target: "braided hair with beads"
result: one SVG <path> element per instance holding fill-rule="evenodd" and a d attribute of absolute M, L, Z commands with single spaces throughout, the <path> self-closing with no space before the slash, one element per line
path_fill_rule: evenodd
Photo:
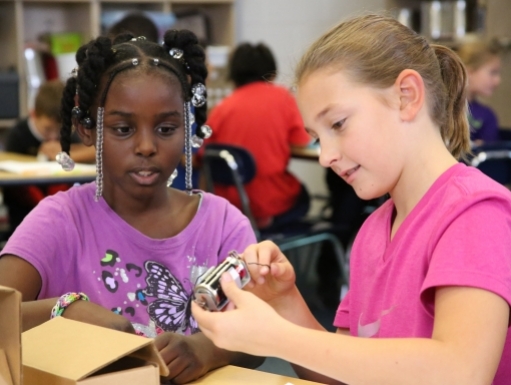
<path fill-rule="evenodd" d="M 87 129 L 96 129 L 96 201 L 102 196 L 103 178 L 102 160 L 103 144 L 103 116 L 106 97 L 112 81 L 119 73 L 143 66 L 150 70 L 164 70 L 174 75 L 180 83 L 183 94 L 184 108 L 186 174 L 185 179 L 187 192 L 191 195 L 192 185 L 192 147 L 199 147 L 205 138 L 211 136 L 211 129 L 205 125 L 207 106 L 207 95 L 204 83 L 207 75 L 204 49 L 198 45 L 197 37 L 191 32 L 186 30 L 170 30 L 165 33 L 162 45 L 147 40 L 143 37 L 136 38 L 130 34 L 121 34 L 113 40 L 106 37 L 98 37 L 80 48 L 75 56 L 78 66 L 73 72 L 73 76 L 68 79 L 63 93 L 61 113 L 63 122 L 60 137 L 62 152 L 57 156 L 57 160 L 65 170 L 71 170 L 74 164 L 69 155 L 73 125 L 80 124 Z M 92 112 L 91 107 L 95 101 L 98 106 L 96 116 L 91 116 Z M 196 134 L 192 136 L 191 129 L 194 120 L 197 126 Z M 100 83 L 105 77 L 106 83 L 104 87 L 100 87 Z M 193 105 L 194 114 L 190 113 Z"/>

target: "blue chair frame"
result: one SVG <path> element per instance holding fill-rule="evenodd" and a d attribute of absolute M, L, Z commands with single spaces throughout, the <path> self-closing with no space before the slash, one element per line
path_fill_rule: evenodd
<path fill-rule="evenodd" d="M 341 270 L 342 277 L 345 283 L 349 283 L 348 265 L 343 247 L 338 239 L 334 234 L 335 229 L 330 223 L 320 222 L 301 221 L 293 224 L 278 232 L 264 232 L 257 228 L 250 206 L 250 201 L 245 189 L 244 185 L 250 182 L 256 175 L 256 163 L 250 152 L 241 147 L 232 145 L 215 143 L 206 145 L 203 157 L 203 170 L 206 182 L 206 189 L 214 194 L 214 184 L 229 186 L 234 186 L 239 194 L 242 211 L 249 219 L 259 241 L 270 240 L 276 243 L 283 252 L 300 248 L 304 246 L 329 242 L 332 246 Z M 306 262 L 303 273 L 309 272 L 312 267 L 313 259 L 309 258 Z"/>
<path fill-rule="evenodd" d="M 511 141 L 496 141 L 498 142 L 486 143 L 472 149 L 473 156 L 470 160 L 470 164 L 478 169 L 491 178 L 503 185 L 507 186 L 511 185 Z"/>

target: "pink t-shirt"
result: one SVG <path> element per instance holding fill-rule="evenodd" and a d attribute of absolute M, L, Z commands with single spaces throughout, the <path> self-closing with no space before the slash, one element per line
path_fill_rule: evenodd
<path fill-rule="evenodd" d="M 392 240 L 390 240 L 391 222 L 394 206 L 390 199 L 368 218 L 358 234 L 351 253 L 350 278 L 350 291 L 338 308 L 334 323 L 336 327 L 349 329 L 353 336 L 382 338 L 401 337 L 431 337 L 434 323 L 434 289 L 439 286 L 462 286 L 482 288 L 497 294 L 511 304 L 511 194 L 507 189 L 485 176 L 478 170 L 460 163 L 452 167 L 439 177 L 404 221 Z M 511 377 L 511 334 L 508 330 L 504 352 L 494 381 L 495 385 L 509 384 Z"/>

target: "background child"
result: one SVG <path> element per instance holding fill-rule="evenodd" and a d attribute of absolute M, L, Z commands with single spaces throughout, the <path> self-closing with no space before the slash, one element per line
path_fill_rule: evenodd
<path fill-rule="evenodd" d="M 494 42 L 487 43 L 480 41 L 472 41 L 463 44 L 457 52 L 467 68 L 468 78 L 469 120 L 471 132 L 470 136 L 475 145 L 480 145 L 486 142 L 491 142 L 499 139 L 499 129 L 497 116 L 491 108 L 481 103 L 478 99 L 480 97 L 490 97 L 501 82 L 501 68 L 500 47 Z"/>
<path fill-rule="evenodd" d="M 445 47 L 429 44 L 425 39 L 390 17 L 366 15 L 342 23 L 317 40 L 304 56 L 297 68 L 297 98 L 307 129 L 321 144 L 320 164 L 330 167 L 364 199 L 379 197 L 388 192 L 391 197 L 368 218 L 358 234 L 352 250 L 350 272 L 350 290 L 339 306 L 334 323 L 338 330 L 335 335 L 326 333 L 310 312 L 295 286 L 293 269 L 275 244 L 266 242 L 248 248 L 243 255 L 253 274 L 253 293 L 241 291 L 228 277 L 223 277 L 223 290 L 237 308 L 223 313 L 209 313 L 192 303 L 192 310 L 202 330 L 219 346 L 233 350 L 280 357 L 294 363 L 297 373 L 302 377 L 328 383 L 367 384 L 508 384 L 511 377 L 511 340 L 508 329 L 511 298 L 511 193 L 476 169 L 456 162 L 469 148 L 466 108 L 466 72 L 457 55 Z"/>
<path fill-rule="evenodd" d="M 61 124 L 60 110 L 62 94 L 64 89 L 64 84 L 58 80 L 53 80 L 42 84 L 37 93 L 35 100 L 34 108 L 30 113 L 29 117 L 20 121 L 9 131 L 6 141 L 6 151 L 26 155 L 38 156 L 52 161 L 60 150 L 59 135 Z M 70 186 L 60 184 L 47 186 L 28 186 L 4 188 L 5 201 L 9 208 L 10 224 L 10 234 L 14 231 L 28 213 L 46 196 L 62 190 L 66 190 Z M 94 148 L 84 146 L 77 135 L 73 135 L 71 149 L 73 157 L 77 162 L 93 162 L 95 157 Z"/>
<path fill-rule="evenodd" d="M 272 83 L 276 76 L 276 64 L 272 52 L 265 44 L 254 45 L 245 43 L 238 46 L 231 55 L 229 66 L 229 76 L 236 86 L 235 91 L 213 110 L 208 119 L 208 124 L 213 128 L 213 134 L 208 143 L 222 143 L 240 146 L 248 150 L 254 157 L 257 169 L 255 178 L 246 186 L 252 212 L 259 228 L 280 227 L 304 216 L 309 209 L 309 196 L 305 188 L 287 169 L 291 154 L 291 145 L 305 146 L 312 140 L 303 129 L 303 123 L 293 96 L 285 89 Z M 235 187 L 215 186 L 215 193 L 240 206 L 239 198 Z"/>
<path fill-rule="evenodd" d="M 174 383 L 189 382 L 212 369 L 230 363 L 256 367 L 262 360 L 217 349 L 200 331 L 190 312 L 191 293 L 196 277 L 210 266 L 218 264 L 233 249 L 241 250 L 256 240 L 248 220 L 225 200 L 203 192 L 179 191 L 166 186 L 186 147 L 187 164 L 190 164 L 191 144 L 200 142 L 206 130 L 200 129 L 196 138 L 190 135 L 192 117 L 201 128 L 206 116 L 206 98 L 203 85 L 207 73 L 204 61 L 204 53 L 191 31 L 167 31 L 164 46 L 128 35 L 119 36 L 114 43 L 108 37 L 100 37 L 81 47 L 76 56 L 79 67 L 76 76 L 68 80 L 62 102 L 63 125 L 61 135 L 62 152 L 58 161 L 68 170 L 73 163 L 69 156 L 71 127 L 75 126 L 84 144 L 96 147 L 97 178 L 95 183 L 86 184 L 45 199 L 33 210 L 8 241 L 0 256 L 0 284 L 16 288 L 23 294 L 23 330 L 48 320 L 53 307 L 58 314 L 64 308 L 63 317 L 156 337 L 155 342 L 168 366 Z M 90 303 L 80 294 L 67 295 L 68 291 L 89 295 Z M 190 113 L 191 99 L 195 106 L 195 118 Z"/>

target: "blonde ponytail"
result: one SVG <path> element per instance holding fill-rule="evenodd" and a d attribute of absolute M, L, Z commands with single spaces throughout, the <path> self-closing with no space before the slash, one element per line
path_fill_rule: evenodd
<path fill-rule="evenodd" d="M 447 47 L 439 45 L 431 45 L 437 57 L 440 67 L 442 80 L 446 90 L 445 113 L 444 124 L 440 127 L 442 136 L 450 152 L 457 158 L 464 157 L 470 150 L 470 134 L 468 121 L 467 88 L 467 74 L 464 66 L 457 54 Z"/>

